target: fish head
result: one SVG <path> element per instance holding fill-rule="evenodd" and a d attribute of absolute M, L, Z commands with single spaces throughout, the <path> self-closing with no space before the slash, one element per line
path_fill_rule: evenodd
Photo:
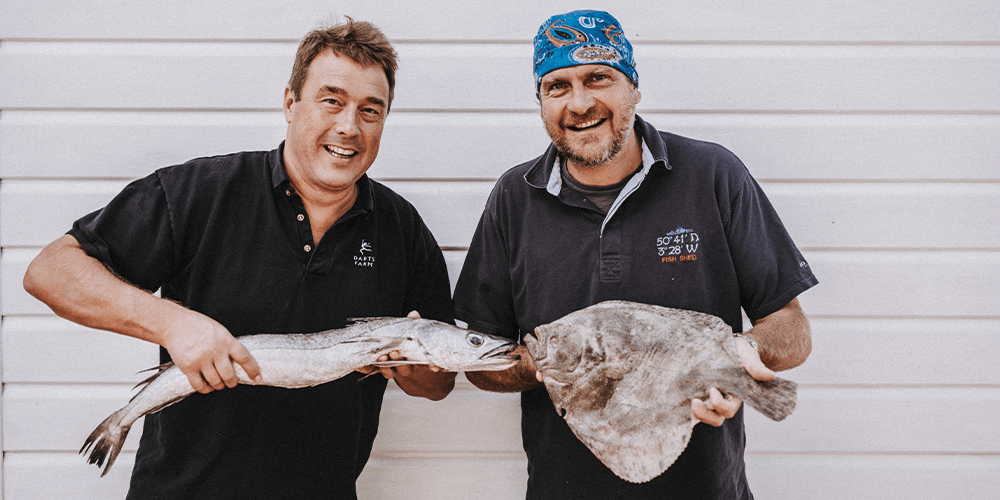
<path fill-rule="evenodd" d="M 422 319 L 414 322 L 412 333 L 414 339 L 418 341 L 426 362 L 449 371 L 495 371 L 508 369 L 516 365 L 520 357 L 511 353 L 517 344 L 512 340 L 467 329 L 434 320 Z"/>
<path fill-rule="evenodd" d="M 567 384 L 606 361 L 607 355 L 602 333 L 587 322 L 574 321 L 568 317 L 537 327 L 533 336 L 526 336 L 525 341 L 527 349 L 534 359 L 536 367 L 546 378 L 554 383 Z"/>

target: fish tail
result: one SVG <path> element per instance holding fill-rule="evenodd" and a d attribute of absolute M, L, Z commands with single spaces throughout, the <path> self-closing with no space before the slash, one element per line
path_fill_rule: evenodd
<path fill-rule="evenodd" d="M 796 405 L 797 384 L 793 381 L 781 378 L 776 378 L 771 381 L 758 381 L 749 376 L 743 369 L 738 369 L 743 371 L 741 379 L 746 381 L 740 391 L 733 391 L 752 407 L 774 421 L 781 421 L 792 413 Z"/>
<path fill-rule="evenodd" d="M 102 476 L 107 474 L 121 450 L 123 444 L 131 426 L 131 422 L 124 422 L 123 417 L 127 410 L 127 406 L 114 413 L 105 419 L 88 437 L 78 453 L 84 454 L 89 450 L 88 464 L 96 464 L 99 468 L 106 463 Z"/>

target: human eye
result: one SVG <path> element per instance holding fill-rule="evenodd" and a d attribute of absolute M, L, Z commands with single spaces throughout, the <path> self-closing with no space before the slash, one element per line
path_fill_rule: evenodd
<path fill-rule="evenodd" d="M 361 111 L 365 118 L 370 121 L 376 121 L 382 118 L 383 113 L 382 109 L 375 107 L 366 107 L 361 109 Z"/>
<path fill-rule="evenodd" d="M 596 83 L 603 84 L 607 83 L 611 80 L 611 76 L 605 73 L 596 73 L 590 77 L 591 82 Z"/>
<path fill-rule="evenodd" d="M 555 95 L 559 95 L 565 92 L 568 86 L 563 82 L 557 82 L 559 81 L 549 83 L 544 86 L 545 94 L 551 96 Z"/>

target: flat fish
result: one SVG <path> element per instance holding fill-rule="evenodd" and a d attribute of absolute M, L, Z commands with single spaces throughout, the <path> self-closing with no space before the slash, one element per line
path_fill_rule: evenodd
<path fill-rule="evenodd" d="M 263 385 L 290 388 L 310 387 L 338 379 L 361 367 L 372 365 L 393 366 L 404 364 L 431 364 L 449 371 L 487 371 L 508 369 L 517 363 L 519 357 L 510 353 L 516 344 L 507 339 L 480 333 L 430 319 L 385 317 L 381 318 L 354 318 L 352 326 L 308 334 L 263 334 L 242 336 L 237 338 L 252 354 L 260 366 L 262 381 L 252 382 L 239 365 L 235 365 L 240 384 Z M 91 449 L 88 462 L 100 467 L 107 461 L 102 477 L 110 470 L 133 423 L 142 416 L 159 411 L 196 392 L 185 376 L 173 363 L 166 363 L 153 375 L 138 385 L 143 387 L 126 406 L 109 416 L 89 435 L 80 451 L 84 453 Z M 379 356 L 396 350 L 407 360 L 376 363 Z"/>
<path fill-rule="evenodd" d="M 543 377 L 546 389 L 554 405 L 575 435 L 617 476 L 632 483 L 643 483 L 657 477 L 670 467 L 687 446 L 696 422 L 690 404 L 693 398 L 707 399 L 709 389 L 714 387 L 726 394 L 736 395 L 772 420 L 781 421 L 794 410 L 796 399 L 796 383 L 781 378 L 768 382 L 754 380 L 741 365 L 730 327 L 721 318 L 705 313 L 623 301 L 606 301 L 569 314 L 551 323 L 536 327 L 534 336 L 525 335 L 525 343 Z"/>

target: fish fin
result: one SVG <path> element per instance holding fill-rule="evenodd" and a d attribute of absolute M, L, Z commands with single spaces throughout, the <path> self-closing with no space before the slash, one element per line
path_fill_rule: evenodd
<path fill-rule="evenodd" d="M 174 364 L 170 360 L 157 366 L 138 371 L 139 374 L 149 372 L 154 370 L 159 371 L 163 371 L 167 369 Z"/>
<path fill-rule="evenodd" d="M 120 452 L 132 424 L 123 425 L 121 420 L 125 407 L 106 418 L 88 437 L 78 453 L 85 454 L 92 446 L 87 463 L 96 464 L 99 468 L 103 466 L 102 478 L 109 471 Z"/>
<path fill-rule="evenodd" d="M 736 373 L 727 378 L 731 380 L 741 380 L 745 381 L 739 388 L 732 388 L 732 392 L 743 399 L 748 405 L 774 421 L 781 421 L 792 413 L 796 405 L 797 384 L 793 381 L 781 378 L 776 378 L 771 381 L 760 381 L 752 379 L 741 366 L 732 368 L 740 372 L 738 378 Z"/>
<path fill-rule="evenodd" d="M 397 366 L 410 365 L 427 364 L 426 362 L 406 360 L 391 360 L 393 361 L 377 362 L 372 363 L 373 366 L 384 367 L 393 367 Z"/>
<path fill-rule="evenodd" d="M 171 362 L 167 362 L 155 367 L 140 371 L 139 373 L 143 373 L 148 372 L 153 370 L 157 370 L 156 372 L 142 381 L 136 384 L 133 388 L 133 390 L 141 386 L 143 387 L 148 385 L 154 380 L 160 376 L 163 372 L 175 365 Z"/>
<path fill-rule="evenodd" d="M 396 348 L 403 344 L 409 338 L 405 337 L 363 337 L 361 338 L 349 339 L 341 342 L 345 344 L 350 343 L 356 343 L 371 344 L 372 348 L 368 354 L 374 354 L 380 352 L 385 352 Z"/>
<path fill-rule="evenodd" d="M 354 324 L 367 323 L 386 320 L 400 320 L 408 318 L 393 317 L 383 316 L 381 317 L 369 317 L 351 318 L 347 318 L 346 320 L 348 324 Z"/>

